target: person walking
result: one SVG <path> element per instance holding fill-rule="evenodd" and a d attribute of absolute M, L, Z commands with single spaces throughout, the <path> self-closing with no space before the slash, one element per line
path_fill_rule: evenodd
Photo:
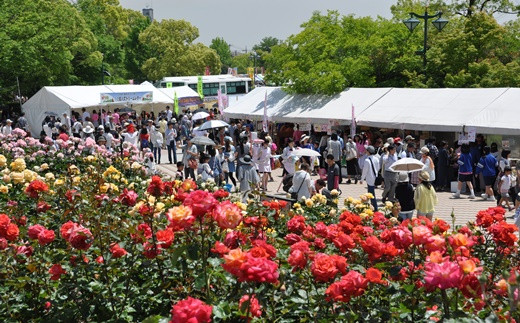
<path fill-rule="evenodd" d="M 328 164 L 327 171 L 327 188 L 330 192 L 334 189 L 339 189 L 339 178 L 340 172 L 339 167 L 336 163 L 332 154 L 328 154 L 326 158 L 327 166 Z"/>
<path fill-rule="evenodd" d="M 433 160 L 430 156 L 430 151 L 428 147 L 425 146 L 421 148 L 421 157 L 420 161 L 424 164 L 423 170 L 428 172 L 429 173 L 429 177 L 431 182 L 434 182 L 436 178 L 435 173 L 435 165 Z"/>
<path fill-rule="evenodd" d="M 169 124 L 168 122 L 168 127 L 165 132 L 165 138 L 166 144 L 168 151 L 168 159 L 170 164 L 172 164 L 173 159 L 173 163 L 177 164 L 176 142 L 177 135 L 177 131 L 174 126 L 175 126 L 174 123 L 170 122 Z M 173 154 L 173 158 L 172 160 L 172 156 Z"/>
<path fill-rule="evenodd" d="M 160 127 L 156 126 L 152 128 L 152 132 L 150 136 L 150 140 L 152 144 L 153 150 L 154 159 L 157 165 L 161 163 L 161 155 L 163 143 L 163 135 L 160 131 Z"/>
<path fill-rule="evenodd" d="M 231 138 L 225 138 L 224 155 L 224 162 L 222 166 L 224 174 L 225 183 L 228 184 L 229 178 L 233 184 L 236 191 L 237 187 L 237 184 L 233 174 L 234 174 L 236 170 L 235 163 L 235 147 L 231 143 Z"/>
<path fill-rule="evenodd" d="M 327 149 L 327 153 L 332 155 L 334 157 L 334 161 L 339 168 L 339 184 L 343 183 L 342 182 L 341 165 L 341 161 L 342 153 L 341 144 L 336 133 L 331 134 L 331 140 L 328 141 Z"/>
<path fill-rule="evenodd" d="M 448 189 L 448 177 L 450 162 L 450 157 L 447 148 L 447 141 L 441 141 L 439 147 L 437 167 L 437 178 L 436 187 L 437 191 L 442 191 Z"/>
<path fill-rule="evenodd" d="M 509 211 L 512 211 L 513 209 L 510 205 L 509 200 L 509 196 L 510 198 L 509 192 L 512 186 L 512 179 L 511 175 L 512 171 L 510 166 L 505 166 L 504 171 L 504 173 L 500 179 L 500 181 L 498 185 L 498 189 L 500 193 L 500 199 L 498 205 L 502 206 L 503 202 L 505 202 L 506 206 Z"/>
<path fill-rule="evenodd" d="M 485 200 L 492 201 L 496 201 L 493 191 L 492 187 L 495 181 L 496 177 L 496 173 L 497 161 L 495 157 L 491 153 L 489 146 L 485 146 L 483 150 L 484 156 L 480 158 L 480 159 L 477 165 L 476 175 L 482 173 L 484 180 L 485 188 L 485 192 L 480 196 Z"/>
<path fill-rule="evenodd" d="M 311 177 L 309 173 L 309 165 L 305 163 L 300 165 L 300 170 L 296 172 L 293 177 L 293 184 L 289 191 L 294 199 L 294 196 L 296 200 L 300 200 L 303 198 L 311 198 L 312 189 L 312 182 Z"/>
<path fill-rule="evenodd" d="M 419 174 L 419 184 L 416 189 L 414 195 L 414 200 L 415 206 L 417 210 L 417 216 L 424 216 L 431 220 L 432 220 L 435 209 L 435 206 L 438 202 L 437 195 L 433 186 L 430 181 L 430 177 L 428 172 L 423 170 Z"/>
<path fill-rule="evenodd" d="M 405 172 L 398 172 L 398 183 L 396 187 L 395 196 L 401 206 L 401 210 L 399 214 L 399 220 L 403 221 L 407 219 L 411 219 L 415 208 L 414 197 L 414 191 L 413 187 L 409 182 L 409 175 Z"/>
<path fill-rule="evenodd" d="M 475 195 L 473 186 L 472 181 L 473 168 L 472 157 L 470 153 L 470 148 L 468 144 L 461 144 L 461 151 L 457 163 L 459 167 L 458 172 L 458 184 L 457 188 L 456 193 L 453 194 L 453 198 L 460 198 L 460 192 L 462 188 L 462 184 L 466 183 L 467 187 L 470 191 L 469 199 L 474 199 Z"/>
<path fill-rule="evenodd" d="M 377 201 L 375 195 L 375 181 L 377 177 L 377 171 L 380 166 L 379 159 L 376 155 L 375 147 L 371 146 L 367 146 L 366 151 L 367 157 L 365 158 L 361 178 L 359 183 L 362 184 L 365 179 L 367 183 L 367 189 L 368 193 L 372 194 L 373 198 L 371 200 L 372 205 L 374 209 L 374 211 L 378 211 Z"/>
<path fill-rule="evenodd" d="M 347 167 L 347 184 L 350 184 L 353 176 L 354 179 L 357 185 L 359 175 L 358 152 L 355 144 L 349 136 L 345 145 L 345 151 Z"/>
<path fill-rule="evenodd" d="M 249 191 L 255 188 L 260 181 L 260 179 L 255 166 L 252 161 L 250 155 L 246 155 L 240 159 L 240 165 L 241 165 L 238 169 L 238 173 L 237 177 L 240 182 L 240 191 L 245 192 Z"/>
<path fill-rule="evenodd" d="M 191 142 L 191 138 L 189 137 L 187 138 L 186 139 L 186 144 L 182 146 L 183 156 L 184 170 L 185 174 L 185 178 L 191 177 L 192 179 L 196 179 L 195 172 L 195 168 L 189 166 L 195 166 L 198 155 L 198 150 L 196 146 Z M 191 163 L 192 165 L 189 164 Z"/>
<path fill-rule="evenodd" d="M 269 146 L 269 141 L 265 140 L 262 144 L 258 151 L 256 165 L 257 163 L 258 170 L 261 175 L 261 188 L 263 191 L 267 191 L 267 185 L 269 178 L 269 174 L 271 171 L 271 150 Z"/>
<path fill-rule="evenodd" d="M 389 168 L 398 160 L 396 152 L 396 148 L 394 144 L 390 144 L 387 148 L 388 153 L 383 156 L 382 158 L 384 173 L 383 177 L 385 186 L 384 185 L 384 190 L 382 196 L 382 202 L 384 203 L 388 200 L 394 203 L 395 199 L 395 190 L 397 185 L 398 179 L 398 174 Z"/>

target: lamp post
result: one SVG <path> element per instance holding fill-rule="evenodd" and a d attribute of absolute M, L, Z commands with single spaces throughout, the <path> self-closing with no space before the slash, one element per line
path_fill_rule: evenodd
<path fill-rule="evenodd" d="M 428 15 L 428 7 L 426 7 L 424 15 L 420 15 L 413 12 L 410 13 L 410 18 L 403 21 L 406 27 L 412 32 L 417 27 L 420 22 L 418 19 L 424 20 L 424 31 L 423 48 L 414 52 L 418 55 L 423 56 L 423 67 L 426 71 L 427 60 L 427 56 L 426 54 L 428 49 L 427 45 L 428 25 L 428 21 L 434 18 L 438 18 L 432 22 L 432 23 L 437 30 L 440 31 L 445 27 L 449 20 L 442 18 L 442 12 L 438 12 L 432 15 Z"/>

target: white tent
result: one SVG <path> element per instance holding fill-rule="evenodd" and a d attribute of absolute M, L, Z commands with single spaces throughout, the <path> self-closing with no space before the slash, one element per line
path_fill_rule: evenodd
<path fill-rule="evenodd" d="M 344 124 L 350 124 L 351 120 L 351 107 L 354 106 L 356 115 L 367 109 L 370 105 L 391 90 L 391 88 L 376 88 L 372 89 L 364 88 L 350 88 L 334 96 L 320 95 L 308 95 L 298 94 L 292 95 L 287 93 L 280 87 L 257 87 L 236 104 L 230 107 L 225 110 L 225 116 L 231 118 L 245 118 L 255 120 L 262 120 L 264 112 L 265 97 L 267 93 L 267 113 L 269 120 L 279 122 L 289 122 L 310 123 L 327 124 L 331 123 Z"/>
<path fill-rule="evenodd" d="M 450 132 L 461 131 L 464 125 L 468 125 L 469 120 L 478 113 L 486 109 L 493 101 L 508 89 L 502 88 L 458 88 L 426 89 L 394 88 L 370 106 L 356 117 L 358 125 L 386 128 L 431 131 L 443 131 Z M 489 119 L 490 124 L 494 121 Z"/>
<path fill-rule="evenodd" d="M 94 109 L 101 109 L 111 110 L 116 107 L 121 107 L 128 104 L 138 112 L 143 109 L 158 111 L 164 109 L 167 104 L 173 106 L 173 94 L 171 97 L 161 89 L 156 89 L 149 81 L 139 85 L 108 85 L 86 86 L 48 86 L 41 89 L 26 102 L 23 104 L 22 108 L 26 115 L 31 133 L 37 136 L 40 132 L 42 128 L 42 122 L 47 114 L 55 115 L 60 117 L 65 113 L 71 116 L 71 110 L 85 108 L 90 111 Z M 125 102 L 110 104 L 101 104 L 101 93 L 120 93 L 123 92 L 153 92 L 153 101 L 148 103 L 137 103 L 129 104 Z M 178 89 L 177 97 L 191 96 L 198 94 L 186 86 L 177 88 L 173 88 L 173 92 Z"/>

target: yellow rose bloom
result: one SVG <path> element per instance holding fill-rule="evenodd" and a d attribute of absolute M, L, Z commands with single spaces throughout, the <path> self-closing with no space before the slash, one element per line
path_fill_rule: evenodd
<path fill-rule="evenodd" d="M 107 193 L 110 187 L 110 184 L 109 183 L 105 183 L 101 185 L 99 189 L 100 193 Z"/>
<path fill-rule="evenodd" d="M 77 176 L 75 176 L 74 178 L 73 176 L 72 182 L 74 185 L 78 185 L 81 181 L 81 177 Z"/>
<path fill-rule="evenodd" d="M 302 207 L 301 206 L 300 203 L 294 203 L 293 206 L 294 209 L 298 209 Z"/>
<path fill-rule="evenodd" d="M 91 155 L 90 155 L 86 157 L 85 160 L 90 163 L 94 162 L 98 159 L 95 156 Z"/>
<path fill-rule="evenodd" d="M 9 183 L 11 182 L 11 178 L 10 175 L 6 174 L 2 176 L 4 177 L 2 178 L 5 183 Z"/>
<path fill-rule="evenodd" d="M 8 186 L 4 185 L 0 185 L 0 193 L 6 194 L 10 191 L 9 190 Z"/>
<path fill-rule="evenodd" d="M 162 211 L 164 209 L 165 205 L 164 203 L 160 202 L 158 202 L 155 206 L 155 212 L 158 213 Z"/>
<path fill-rule="evenodd" d="M 387 209 L 391 209 L 393 207 L 393 203 L 389 201 L 387 201 L 385 202 L 385 206 Z"/>
<path fill-rule="evenodd" d="M 38 175 L 37 174 L 36 172 L 27 169 L 23 171 L 25 179 L 26 182 L 30 182 L 36 179 Z"/>
<path fill-rule="evenodd" d="M 18 158 L 10 164 L 11 169 L 15 171 L 20 172 L 24 170 L 25 170 L 26 166 L 25 160 L 22 158 Z"/>
<path fill-rule="evenodd" d="M 11 179 L 14 184 L 20 184 L 24 183 L 25 179 L 24 173 L 22 172 L 12 172 L 10 175 Z"/>
<path fill-rule="evenodd" d="M 55 186 L 60 186 L 64 185 L 64 181 L 61 179 L 57 179 L 54 183 Z"/>
<path fill-rule="evenodd" d="M 335 210 L 337 209 L 333 208 L 329 211 L 329 215 L 332 217 L 336 216 L 337 211 Z"/>
<path fill-rule="evenodd" d="M 132 169 L 136 170 L 141 169 L 142 165 L 137 162 L 133 162 L 131 166 Z"/>
<path fill-rule="evenodd" d="M 80 171 L 77 166 L 73 165 L 71 165 L 70 167 L 69 165 L 68 171 L 72 174 L 78 175 L 80 172 Z"/>
<path fill-rule="evenodd" d="M 46 163 L 42 163 L 44 164 L 40 165 L 40 170 L 43 171 L 47 170 L 49 169 L 49 165 Z"/>
<path fill-rule="evenodd" d="M 314 203 L 311 199 L 307 199 L 305 202 L 305 203 L 307 207 L 311 207 L 315 204 Z"/>
<path fill-rule="evenodd" d="M 0 155 L 0 167 L 5 167 L 7 163 L 7 160 L 5 156 L 4 155 Z"/>
<path fill-rule="evenodd" d="M 247 210 L 247 205 L 241 202 L 236 202 L 234 203 L 244 211 Z"/>
<path fill-rule="evenodd" d="M 330 193 L 331 193 L 331 196 L 338 196 L 339 195 L 339 191 L 337 189 L 333 189 Z"/>
<path fill-rule="evenodd" d="M 46 181 L 50 182 L 51 181 L 55 179 L 55 178 L 54 174 L 49 172 L 50 173 L 46 173 L 45 176 Z"/>
<path fill-rule="evenodd" d="M 362 218 L 360 219 L 366 219 L 368 216 L 369 215 L 365 213 L 361 213 L 358 215 Z"/>

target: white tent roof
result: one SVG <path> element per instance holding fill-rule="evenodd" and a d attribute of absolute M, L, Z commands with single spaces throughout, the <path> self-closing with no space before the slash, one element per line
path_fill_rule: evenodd
<path fill-rule="evenodd" d="M 85 86 L 48 86 L 41 89 L 26 102 L 23 104 L 22 108 L 26 115 L 31 133 L 36 136 L 40 133 L 42 128 L 41 124 L 47 113 L 53 113 L 61 117 L 63 113 L 71 114 L 71 110 L 85 108 L 90 110 L 102 108 L 107 109 L 124 106 L 127 103 L 121 103 L 105 105 L 100 104 L 101 97 L 101 93 L 120 92 L 138 92 L 153 91 L 153 102 L 144 104 L 132 104 L 132 107 L 138 110 L 145 108 L 153 110 L 156 109 L 163 109 L 167 104 L 173 105 L 173 94 L 170 98 L 166 89 L 157 89 L 150 82 L 145 82 L 139 85 L 107 85 Z M 169 89 L 168 90 L 176 91 L 179 98 L 187 96 L 197 96 L 197 93 L 186 86 Z"/>
<path fill-rule="evenodd" d="M 481 88 L 477 89 L 469 88 L 420 89 L 400 88 L 394 88 L 363 112 L 356 116 L 357 124 L 376 127 L 400 129 L 434 131 L 461 131 L 463 126 L 477 113 L 483 110 L 507 89 L 501 88 Z"/>
<path fill-rule="evenodd" d="M 319 95 L 304 95 L 300 94 L 292 95 L 287 93 L 280 87 L 257 87 L 240 100 L 239 102 L 225 110 L 225 116 L 232 118 L 246 118 L 254 120 L 259 120 L 263 119 L 264 103 L 265 97 L 267 92 L 267 113 L 270 121 L 285 122 L 315 123 L 328 124 L 331 120 L 336 121 L 340 124 L 349 124 L 351 120 L 351 108 L 354 104 L 356 115 L 363 111 L 374 102 L 391 90 L 391 88 L 376 88 L 372 89 L 364 88 L 351 88 L 338 94 L 333 96 Z"/>
<path fill-rule="evenodd" d="M 158 88 L 159 92 L 160 91 L 170 98 L 170 103 L 172 103 L 174 99 L 175 93 L 176 93 L 178 98 L 191 97 L 199 97 L 198 93 L 192 89 L 188 86 L 178 86 L 180 87 L 162 88 Z"/>

